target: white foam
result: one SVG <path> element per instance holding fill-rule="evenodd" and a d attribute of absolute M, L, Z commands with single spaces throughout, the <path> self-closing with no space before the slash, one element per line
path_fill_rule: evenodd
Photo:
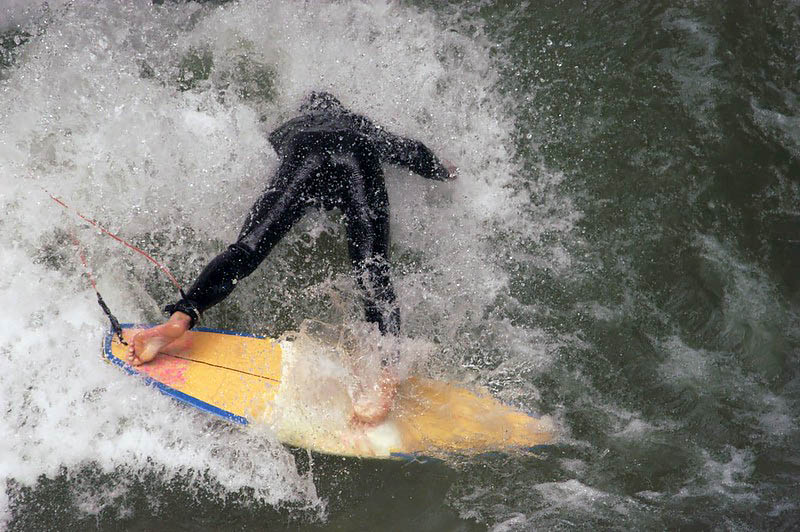
<path fill-rule="evenodd" d="M 590 512 L 599 502 L 622 516 L 629 512 L 628 507 L 635 507 L 634 501 L 586 485 L 575 479 L 571 479 L 567 481 L 543 483 L 535 485 L 535 489 L 540 493 L 555 507 L 567 507 Z M 620 500 L 631 504 L 619 504 Z"/>
<path fill-rule="evenodd" d="M 167 264 L 191 275 L 210 253 L 235 237 L 244 215 L 278 162 L 266 141 L 265 132 L 291 114 L 307 89 L 330 89 L 345 103 L 396 132 L 418 138 L 460 166 L 461 178 L 454 183 L 432 183 L 395 169 L 387 172 L 395 246 L 400 253 L 421 254 L 419 270 L 396 273 L 395 282 L 407 330 L 413 335 L 456 344 L 461 327 L 482 327 L 485 308 L 507 289 L 507 276 L 491 240 L 497 227 L 509 232 L 512 243 L 548 231 L 569 231 L 577 216 L 569 203 L 555 198 L 550 206 L 530 210 L 528 195 L 514 191 L 516 167 L 509 149 L 512 118 L 494 92 L 495 74 L 486 42 L 445 30 L 433 14 L 386 1 L 324 4 L 244 1 L 207 9 L 193 3 L 135 4 L 122 0 L 97 3 L 86 0 L 53 4 L 43 32 L 20 47 L 16 65 L 0 83 L 0 258 L 3 274 L 0 283 L 0 395 L 5 411 L 0 427 L 1 481 L 12 478 L 29 486 L 39 477 L 92 462 L 108 473 L 120 465 L 135 470 L 156 467 L 166 476 L 205 471 L 227 491 L 250 485 L 265 502 L 299 501 L 323 513 L 325 505 L 306 476 L 297 474 L 292 459 L 269 433 L 220 428 L 205 415 L 187 410 L 99 360 L 99 341 L 107 326 L 64 234 L 74 229 L 85 247 L 106 301 L 124 322 L 152 317 L 163 301 L 153 301 L 142 285 L 166 283 L 147 263 L 60 210 L 38 187 L 42 186 L 129 239 L 156 233 L 174 244 L 159 249 L 191 264 Z M 275 70 L 274 100 L 247 99 L 223 83 L 242 57 Z M 176 90 L 181 61 L 198 48 L 211 51 L 215 63 L 210 78 L 183 92 Z M 509 357 L 549 356 L 527 342 L 550 340 L 508 326 Z M 94 496 L 79 508 L 89 513 L 127 487 L 123 479 L 107 493 Z M 34 20 L 23 2 L 6 5 L 19 24 Z M 553 189 L 560 177 L 543 177 L 542 191 Z M 557 263 L 568 268 L 570 258 L 554 247 Z M 7 499 L 0 512 L 8 517 Z"/>
<path fill-rule="evenodd" d="M 723 458 L 716 460 L 708 451 L 702 451 L 705 462 L 702 468 L 702 475 L 697 477 L 693 482 L 682 488 L 678 494 L 679 497 L 691 497 L 699 495 L 712 494 L 723 495 L 727 498 L 738 503 L 752 504 L 760 501 L 760 497 L 749 480 L 755 469 L 755 458 L 752 451 L 726 446 L 728 461 Z"/>
<path fill-rule="evenodd" d="M 711 27 L 695 19 L 686 17 L 680 9 L 667 9 L 664 14 L 662 24 L 666 30 L 676 32 L 681 39 L 681 46 L 664 55 L 661 68 L 673 77 L 678 84 L 680 96 L 685 107 L 701 120 L 708 122 L 714 119 L 714 93 L 727 83 L 716 73 L 722 62 L 718 57 L 719 40 Z"/>
<path fill-rule="evenodd" d="M 755 99 L 751 99 L 750 104 L 753 114 L 755 123 L 772 138 L 778 139 L 782 145 L 796 157 L 800 157 L 800 116 L 795 116 L 782 113 L 759 104 Z M 800 109 L 800 98 L 789 91 L 784 91 L 785 104 L 792 109 Z M 794 195 L 797 196 L 797 190 L 795 186 Z M 798 205 L 795 201 L 794 206 Z"/>
<path fill-rule="evenodd" d="M 15 28 L 30 29 L 29 26 L 54 11 L 58 11 L 70 3 L 69 0 L 4 0 L 0 8 L 0 32 Z"/>

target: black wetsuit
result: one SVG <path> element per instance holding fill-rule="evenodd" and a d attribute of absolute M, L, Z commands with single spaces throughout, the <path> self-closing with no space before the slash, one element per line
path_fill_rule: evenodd
<path fill-rule="evenodd" d="M 344 215 L 350 256 L 358 283 L 364 294 L 366 320 L 378 324 L 382 333 L 398 333 L 400 321 L 389 271 L 389 208 L 381 162 L 403 166 L 424 177 L 439 180 L 449 179 L 449 172 L 430 150 L 420 142 L 393 135 L 375 125 L 365 117 L 346 110 L 331 95 L 315 93 L 317 108 L 306 108 L 306 113 L 281 125 L 268 138 L 281 158 L 281 164 L 270 185 L 252 207 L 237 240 L 207 265 L 184 298 L 166 308 L 167 312 L 181 311 L 192 317 L 192 327 L 200 314 L 232 293 L 237 281 L 253 272 L 275 245 L 303 215 L 309 207 L 340 208 Z"/>

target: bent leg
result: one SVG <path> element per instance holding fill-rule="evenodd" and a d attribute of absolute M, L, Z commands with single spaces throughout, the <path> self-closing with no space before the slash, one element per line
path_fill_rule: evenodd
<path fill-rule="evenodd" d="M 251 274 L 280 239 L 302 215 L 307 204 L 304 191 L 315 170 L 320 164 L 319 157 L 307 156 L 307 151 L 298 150 L 285 159 L 273 180 L 273 184 L 259 199 L 252 208 L 236 243 L 216 257 L 206 266 L 183 299 L 164 309 L 171 312 L 171 319 L 166 323 L 139 333 L 132 340 L 128 356 L 129 361 L 136 365 L 152 360 L 157 353 L 169 350 L 173 342 L 178 342 L 185 331 L 193 326 L 200 313 L 219 302 L 231 293 L 239 280 Z"/>
<path fill-rule="evenodd" d="M 367 321 L 377 323 L 381 332 L 386 335 L 398 335 L 400 327 L 400 315 L 390 276 L 389 251 L 389 219 L 388 196 L 385 189 L 382 171 L 375 147 L 356 138 L 350 141 L 351 153 L 337 155 L 331 158 L 335 173 L 345 184 L 341 199 L 345 216 L 350 258 L 355 272 L 357 281 L 364 295 L 365 315 Z M 372 426 L 385 420 L 392 406 L 396 388 L 396 368 L 399 352 L 391 347 L 382 353 L 381 364 L 383 368 L 380 379 L 353 398 L 352 424 Z"/>
<path fill-rule="evenodd" d="M 398 335 L 400 327 L 400 316 L 390 276 L 389 251 L 389 222 L 388 199 L 379 162 L 368 157 L 344 156 L 333 159 L 339 172 L 345 175 L 348 184 L 344 204 L 349 253 L 358 283 L 364 294 L 365 314 L 367 321 L 377 323 L 382 334 Z"/>
<path fill-rule="evenodd" d="M 239 280 L 251 274 L 292 226 L 304 213 L 309 200 L 307 196 L 308 184 L 321 163 L 318 156 L 289 155 L 279 169 L 271 185 L 255 203 L 248 214 L 237 241 L 216 257 L 206 266 L 187 294 L 188 303 L 200 312 L 220 302 L 232 292 Z"/>

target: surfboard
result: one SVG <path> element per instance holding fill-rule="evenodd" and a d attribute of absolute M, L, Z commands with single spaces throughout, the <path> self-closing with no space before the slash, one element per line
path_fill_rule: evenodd
<path fill-rule="evenodd" d="M 444 458 L 454 455 L 472 455 L 494 452 L 526 452 L 552 443 L 557 435 L 550 417 L 535 417 L 502 403 L 487 393 L 421 377 L 411 377 L 399 383 L 393 407 L 387 419 L 374 427 L 351 423 L 353 407 L 347 384 L 351 376 L 333 346 L 308 344 L 285 339 L 280 340 L 244 333 L 200 327 L 191 330 L 166 354 L 160 354 L 151 362 L 134 368 L 126 362 L 127 349 L 110 330 L 105 336 L 103 353 L 107 360 L 142 378 L 162 392 L 193 407 L 240 424 L 266 424 L 282 443 L 326 454 L 367 458 L 394 459 Z M 129 340 L 141 326 L 124 324 L 123 336 Z"/>

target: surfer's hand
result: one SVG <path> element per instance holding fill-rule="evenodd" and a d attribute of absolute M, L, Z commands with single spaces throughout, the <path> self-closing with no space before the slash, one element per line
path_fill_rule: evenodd
<path fill-rule="evenodd" d="M 363 395 L 353 402 L 353 407 L 354 411 L 350 422 L 355 425 L 373 426 L 381 423 L 386 419 L 393 405 L 397 383 L 395 377 L 388 372 L 390 371 L 384 371 L 380 379 L 373 389 Z"/>
<path fill-rule="evenodd" d="M 137 366 L 149 362 L 168 345 L 182 336 L 188 330 L 191 323 L 191 318 L 182 312 L 175 312 L 167 322 L 161 325 L 141 331 L 133 337 L 129 344 L 128 361 L 132 365 Z"/>
<path fill-rule="evenodd" d="M 444 166 L 447 170 L 449 175 L 448 176 L 448 180 L 453 180 L 457 179 L 458 175 L 458 168 L 455 164 L 450 161 L 445 159 L 442 162 Z"/>

